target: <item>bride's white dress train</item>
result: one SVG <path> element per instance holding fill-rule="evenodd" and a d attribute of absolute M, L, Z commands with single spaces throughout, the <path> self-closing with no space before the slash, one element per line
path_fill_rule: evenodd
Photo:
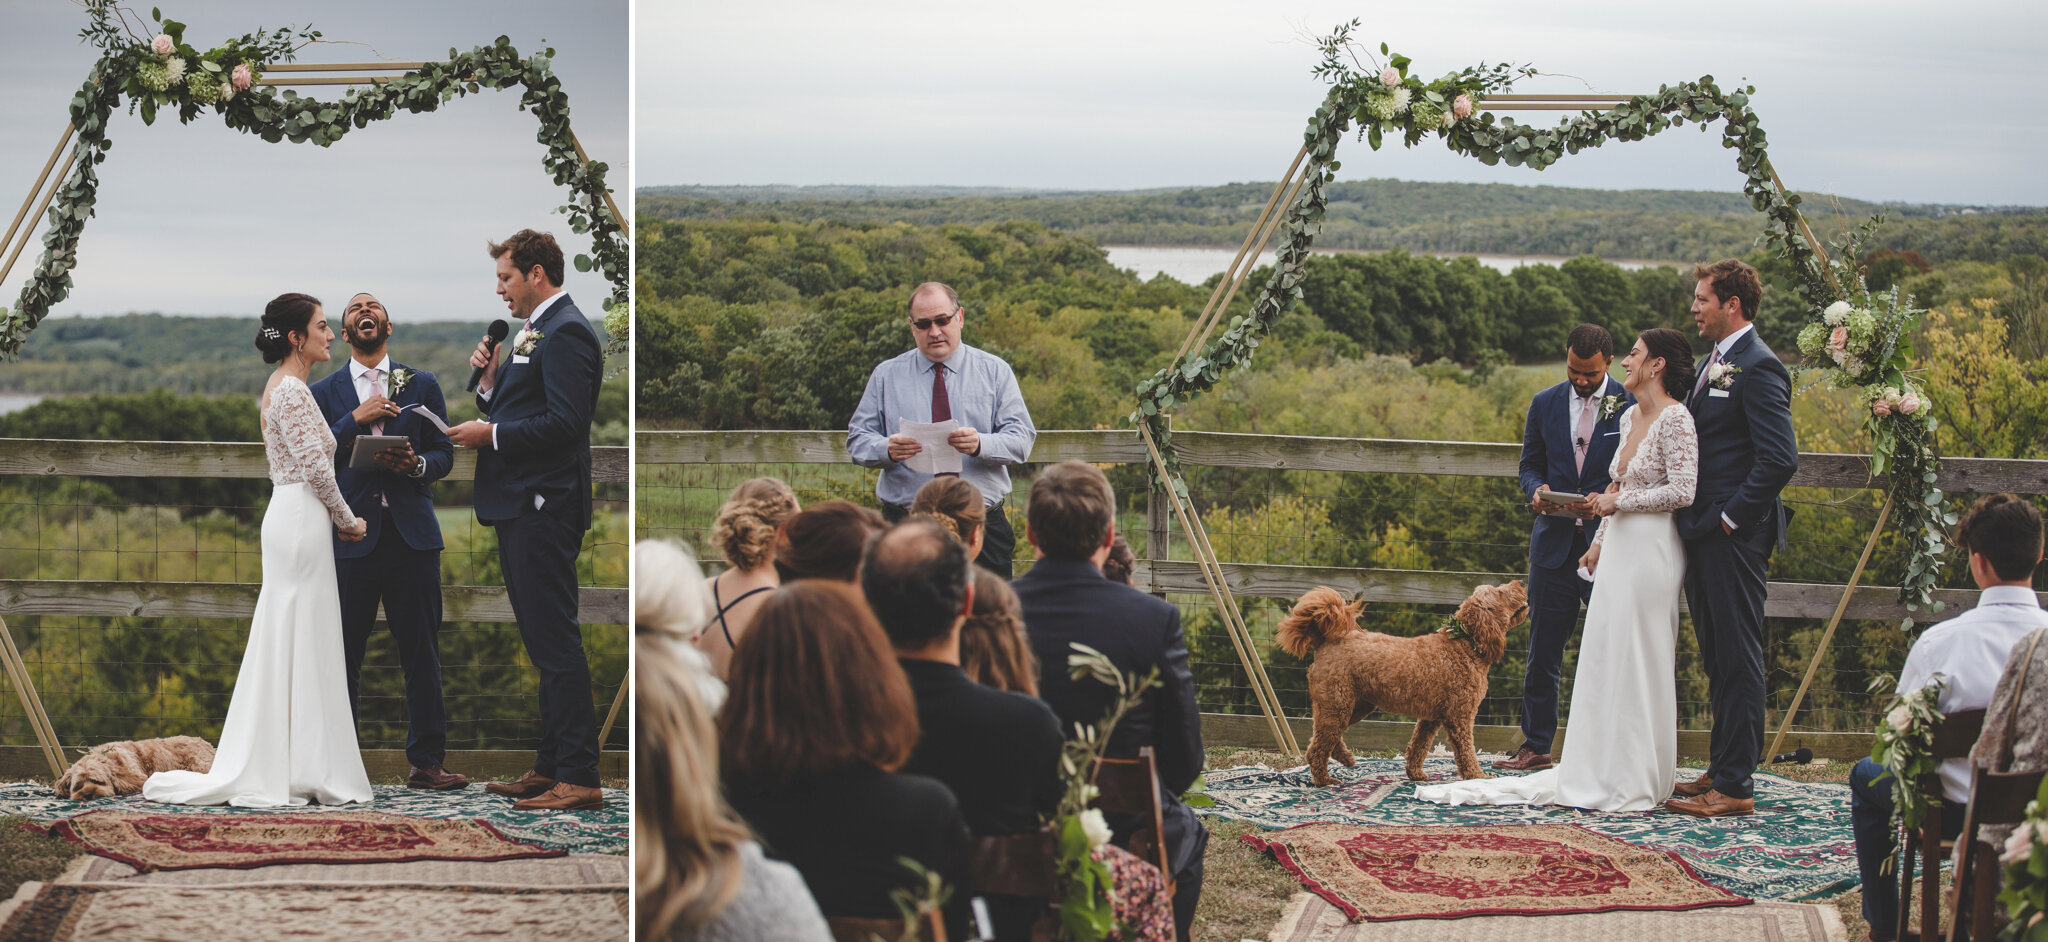
<path fill-rule="evenodd" d="M 1580 648 L 1563 751 L 1553 768 L 1517 777 L 1468 780 L 1418 787 L 1417 798 L 1443 804 L 1550 804 L 1607 811 L 1647 811 L 1670 797 L 1676 776 L 1675 651 L 1685 556 L 1671 511 L 1691 505 L 1697 478 L 1698 452 L 1691 414 L 1676 403 L 1659 412 L 1624 472 L 1613 474 L 1621 484 L 1616 513 L 1604 520 L 1595 540 L 1603 544 Z M 1621 439 L 1628 440 L 1635 408 L 1622 418 Z"/>
<path fill-rule="evenodd" d="M 263 432 L 274 490 L 262 524 L 263 580 L 244 654 L 211 772 L 172 771 L 153 774 L 142 787 L 145 799 L 167 803 L 261 808 L 370 801 L 373 795 L 361 759 L 342 666 L 343 649 L 331 527 L 356 521 L 334 481 L 335 440 L 307 386 L 294 377 L 279 381 L 263 414 Z"/>

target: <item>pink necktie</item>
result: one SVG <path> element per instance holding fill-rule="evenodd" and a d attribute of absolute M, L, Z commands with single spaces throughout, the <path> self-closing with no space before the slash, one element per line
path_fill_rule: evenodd
<path fill-rule="evenodd" d="M 365 371 L 371 385 L 372 393 L 382 393 L 382 385 L 381 381 L 383 370 L 376 368 L 371 368 Z M 385 427 L 385 422 L 381 419 L 373 424 L 371 431 L 373 435 L 382 435 Z"/>
<path fill-rule="evenodd" d="M 1575 444 L 1575 456 L 1578 471 L 1583 474 L 1583 468 L 1590 446 L 1594 425 L 1594 418 L 1598 410 L 1598 400 L 1590 398 L 1582 404 Z"/>

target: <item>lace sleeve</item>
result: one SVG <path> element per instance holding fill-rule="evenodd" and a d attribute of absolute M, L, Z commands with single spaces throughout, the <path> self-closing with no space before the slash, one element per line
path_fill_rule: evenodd
<path fill-rule="evenodd" d="M 1646 433 L 1645 446 L 1654 440 L 1663 468 L 1664 482 L 1656 486 L 1631 492 L 1625 488 L 1617 498 L 1617 509 L 1635 512 L 1668 512 L 1690 506 L 1694 501 L 1699 461 L 1697 440 L 1691 415 L 1682 407 L 1675 404 L 1666 407 L 1669 417 L 1660 414 L 1658 423 Z M 1639 456 L 1644 449 L 1639 447 Z"/>
<path fill-rule="evenodd" d="M 309 389 L 301 383 L 287 381 L 279 384 L 272 392 L 272 405 L 277 415 L 279 436 L 284 447 L 280 462 L 288 464 L 291 475 L 308 483 L 328 510 L 333 523 L 345 529 L 354 527 L 358 521 L 340 491 L 335 478 L 333 438 L 320 410 Z"/>

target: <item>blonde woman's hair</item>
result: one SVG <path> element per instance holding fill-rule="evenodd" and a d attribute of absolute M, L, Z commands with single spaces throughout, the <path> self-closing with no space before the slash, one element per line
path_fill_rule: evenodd
<path fill-rule="evenodd" d="M 694 669 L 677 654 L 676 642 L 645 633 L 636 639 L 635 675 L 637 740 L 634 749 L 636 799 L 633 812 L 638 938 L 665 939 L 672 929 L 694 929 L 709 923 L 736 897 L 744 878 L 740 846 L 751 839 L 750 832 L 724 800 L 720 788 L 716 734 L 710 713 L 699 697 Z"/>
<path fill-rule="evenodd" d="M 972 680 L 986 686 L 1038 696 L 1039 665 L 1026 639 L 1021 603 L 1007 582 L 986 570 L 974 566 L 974 596 L 971 612 L 960 631 L 961 670 Z"/>
<path fill-rule="evenodd" d="M 735 488 L 715 516 L 713 527 L 713 541 L 726 561 L 741 570 L 752 570 L 771 561 L 777 529 L 798 511 L 798 503 L 790 486 L 776 478 L 762 477 L 747 480 Z"/>
<path fill-rule="evenodd" d="M 688 642 L 693 641 L 708 626 L 716 611 L 707 581 L 688 547 L 671 540 L 641 540 L 634 545 L 633 558 L 635 572 L 633 582 L 636 633 L 651 632 Z"/>
<path fill-rule="evenodd" d="M 968 543 L 975 532 L 985 526 L 987 507 L 977 486 L 957 476 L 935 477 L 917 492 L 909 509 L 910 514 L 931 518 L 963 544 Z"/>

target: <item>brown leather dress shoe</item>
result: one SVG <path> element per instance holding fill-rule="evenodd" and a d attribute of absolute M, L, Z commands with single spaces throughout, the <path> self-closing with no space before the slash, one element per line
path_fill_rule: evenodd
<path fill-rule="evenodd" d="M 1711 773 L 1703 773 L 1696 779 L 1690 782 L 1678 783 L 1673 788 L 1674 793 L 1687 798 L 1695 798 L 1713 790 L 1713 781 Z"/>
<path fill-rule="evenodd" d="M 540 796 L 514 802 L 513 809 L 524 811 L 561 811 L 602 808 L 605 802 L 601 788 L 581 786 L 558 781 L 545 793 Z"/>
<path fill-rule="evenodd" d="M 412 768 L 407 783 L 407 788 L 431 790 L 452 790 L 466 788 L 471 781 L 465 776 L 457 773 L 448 772 L 442 765 L 436 764 L 421 768 Z"/>
<path fill-rule="evenodd" d="M 516 799 L 528 799 L 542 794 L 557 784 L 553 779 L 541 776 L 530 769 L 518 779 L 508 782 L 492 782 L 485 785 L 486 792 Z"/>
<path fill-rule="evenodd" d="M 1513 771 L 1536 771 L 1551 768 L 1554 763 L 1554 756 L 1538 753 L 1526 745 L 1519 748 L 1513 756 L 1493 763 L 1495 769 Z"/>
<path fill-rule="evenodd" d="M 1747 798 L 1731 798 L 1711 789 L 1695 799 L 1674 799 L 1667 801 L 1665 807 L 1674 812 L 1705 818 L 1745 816 L 1754 813 L 1754 800 Z"/>

